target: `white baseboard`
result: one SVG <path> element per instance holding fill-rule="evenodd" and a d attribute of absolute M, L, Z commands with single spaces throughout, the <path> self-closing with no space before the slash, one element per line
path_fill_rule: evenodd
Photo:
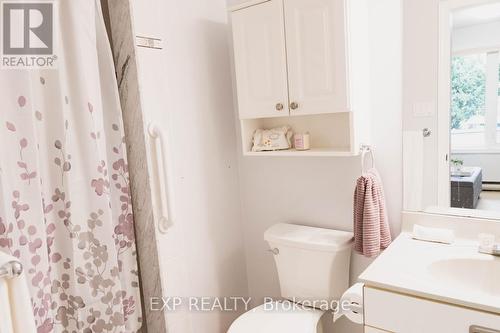
<path fill-rule="evenodd" d="M 493 184 L 483 183 L 482 188 L 483 191 L 500 191 L 500 184 Z"/>

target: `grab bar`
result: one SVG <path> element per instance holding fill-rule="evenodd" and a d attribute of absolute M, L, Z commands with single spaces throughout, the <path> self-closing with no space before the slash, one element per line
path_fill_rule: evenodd
<path fill-rule="evenodd" d="M 153 123 L 150 123 L 148 130 L 150 136 L 157 141 L 159 141 L 159 148 L 157 145 L 156 154 L 156 161 L 157 165 L 160 199 L 160 206 L 161 215 L 158 222 L 158 228 L 161 233 L 166 233 L 173 224 L 174 219 L 173 206 L 173 197 L 168 170 L 169 164 L 168 166 L 167 160 L 166 141 L 163 133 L 160 128 Z"/>
<path fill-rule="evenodd" d="M 21 263 L 17 261 L 10 261 L 0 267 L 0 278 L 13 278 L 17 277 L 21 275 L 23 271 L 23 267 Z"/>
<path fill-rule="evenodd" d="M 483 327 L 475 325 L 471 326 L 470 325 L 469 332 L 472 333 L 500 333 L 500 331 L 496 329 Z"/>

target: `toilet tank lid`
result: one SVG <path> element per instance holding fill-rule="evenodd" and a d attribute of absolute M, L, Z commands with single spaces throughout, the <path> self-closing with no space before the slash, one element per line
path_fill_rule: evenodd
<path fill-rule="evenodd" d="M 279 223 L 269 228 L 264 234 L 264 239 L 267 241 L 287 246 L 304 248 L 304 249 L 324 251 L 337 251 L 345 248 L 351 245 L 353 238 L 353 233 L 344 231 L 305 226 L 286 223 Z"/>

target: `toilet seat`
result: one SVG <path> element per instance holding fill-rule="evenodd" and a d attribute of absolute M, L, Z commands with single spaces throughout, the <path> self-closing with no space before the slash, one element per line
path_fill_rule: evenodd
<path fill-rule="evenodd" d="M 245 313 L 236 319 L 228 330 L 228 333 L 277 333 L 281 332 L 294 333 L 317 333 L 320 320 L 325 312 L 317 309 L 307 308 L 299 304 L 294 304 L 288 300 L 284 302 L 272 302 L 261 305 Z"/>

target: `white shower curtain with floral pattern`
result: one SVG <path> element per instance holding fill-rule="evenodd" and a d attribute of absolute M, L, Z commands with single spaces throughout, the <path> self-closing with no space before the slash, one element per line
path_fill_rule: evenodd
<path fill-rule="evenodd" d="M 59 22 L 57 60 L 58 69 L 44 70 L 0 70 L 1 111 L 0 116 L 0 250 L 19 258 L 23 264 L 31 293 L 33 311 L 39 333 L 52 332 L 137 332 L 141 326 L 141 309 L 134 229 L 123 126 L 112 57 L 98 0 L 60 0 L 56 17 Z"/>

